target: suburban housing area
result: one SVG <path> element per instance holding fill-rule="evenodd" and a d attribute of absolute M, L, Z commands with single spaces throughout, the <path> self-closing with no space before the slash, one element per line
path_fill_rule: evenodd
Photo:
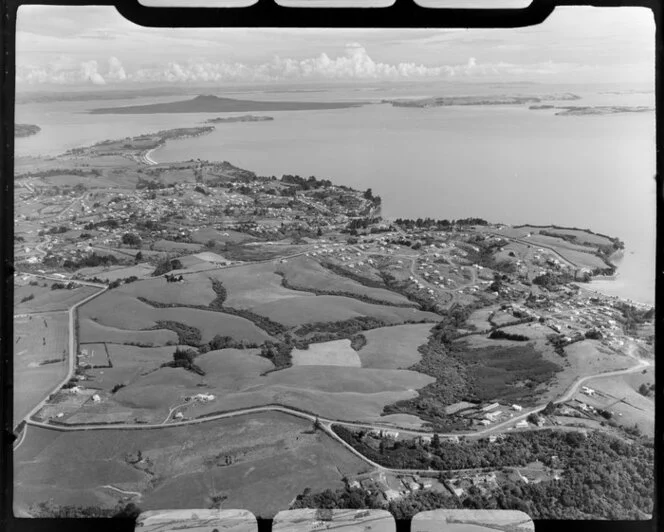
<path fill-rule="evenodd" d="M 25 516 L 114 515 L 132 505 L 148 510 L 195 507 L 248 509 L 258 517 L 271 517 L 284 508 L 387 508 L 397 519 L 437 508 L 518 509 L 537 519 L 647 519 L 654 499 L 654 308 L 589 291 L 589 280 L 615 274 L 613 260 L 625 246 L 617 238 L 578 228 L 526 225 L 512 226 L 471 217 L 463 219 L 384 219 L 378 190 L 357 190 L 313 176 L 262 176 L 229 163 L 197 160 L 155 165 L 148 153 L 169 139 L 209 134 L 214 125 L 165 131 L 78 148 L 57 157 L 25 158 L 17 163 L 15 179 L 14 402 L 15 513 Z"/>

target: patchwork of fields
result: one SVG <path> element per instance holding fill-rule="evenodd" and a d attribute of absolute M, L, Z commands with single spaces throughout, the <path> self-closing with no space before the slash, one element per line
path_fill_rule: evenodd
<path fill-rule="evenodd" d="M 268 334 L 247 319 L 225 313 L 185 307 L 155 308 L 141 301 L 126 291 L 117 290 L 105 293 L 80 309 L 82 337 L 85 333 L 86 319 L 94 321 L 101 325 L 129 331 L 139 331 L 155 327 L 158 321 L 169 321 L 182 323 L 200 330 L 203 342 L 208 342 L 216 335 L 226 335 L 238 340 L 247 340 L 251 342 L 261 343 L 272 339 Z M 178 291 L 178 295 L 189 300 L 201 297 L 194 292 Z M 103 337 L 93 339 L 86 335 L 87 341 L 112 341 Z M 140 291 L 142 282 L 140 281 L 127 286 L 135 286 Z M 150 295 L 159 297 L 156 288 Z M 160 279 L 165 287 L 166 282 Z M 151 284 L 151 280 L 145 282 Z"/>
<path fill-rule="evenodd" d="M 97 292 L 99 289 L 88 286 L 80 286 L 70 289 L 51 289 L 52 282 L 48 281 L 47 286 L 40 285 L 36 286 L 29 285 L 19 286 L 15 286 L 14 293 L 14 314 L 18 314 L 34 312 L 47 312 L 68 310 L 72 306 Z"/>
<path fill-rule="evenodd" d="M 352 297 L 367 298 L 379 302 L 412 307 L 417 305 L 404 296 L 386 289 L 365 286 L 356 281 L 332 272 L 316 261 L 307 257 L 299 257 L 280 265 L 277 271 L 283 275 L 286 282 L 291 288 L 296 289 L 348 295 Z"/>
<path fill-rule="evenodd" d="M 115 506 L 121 495 L 103 486 L 111 485 L 121 489 L 140 492 L 142 496 L 132 499 L 144 510 L 172 508 L 207 508 L 215 496 L 227 496 L 223 506 L 245 508 L 258 516 L 269 517 L 288 506 L 291 500 L 306 487 L 318 489 L 343 487 L 342 477 L 355 475 L 366 470 L 365 463 L 324 434 L 312 431 L 311 423 L 281 413 L 263 413 L 183 427 L 168 427 L 152 430 L 108 430 L 65 433 L 33 427 L 29 428 L 30 436 L 14 455 L 15 479 L 15 509 L 28 510 L 32 504 L 51 498 L 55 504 Z M 140 450 L 143 460 L 132 464 Z"/>
<path fill-rule="evenodd" d="M 18 318 L 14 319 L 14 397 L 13 418 L 15 425 L 64 378 L 67 372 L 68 330 L 68 315 L 65 311 Z"/>

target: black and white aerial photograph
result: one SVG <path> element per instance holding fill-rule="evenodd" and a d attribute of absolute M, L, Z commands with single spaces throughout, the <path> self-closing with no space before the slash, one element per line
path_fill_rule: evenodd
<path fill-rule="evenodd" d="M 650 520 L 654 507 L 656 146 L 655 139 L 655 21 L 651 10 L 638 7 L 557 7 L 543 23 L 528 27 L 455 29 L 159 28 L 136 25 L 111 6 L 20 6 L 16 33 L 14 218 L 13 397 L 13 510 L 15 517 L 138 517 L 137 530 L 195 529 L 256 531 L 256 519 L 275 519 L 275 530 L 393 531 L 394 522 L 435 510 L 456 510 L 413 520 L 413 530 L 532 530 L 532 520 Z"/>

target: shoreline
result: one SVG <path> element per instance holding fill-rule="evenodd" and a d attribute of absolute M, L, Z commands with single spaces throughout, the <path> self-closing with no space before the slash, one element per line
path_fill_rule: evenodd
<path fill-rule="evenodd" d="M 152 159 L 151 155 L 154 151 L 158 149 L 158 147 L 149 150 L 143 153 L 141 159 L 142 157 L 143 162 L 151 166 L 159 164 L 153 159 Z"/>

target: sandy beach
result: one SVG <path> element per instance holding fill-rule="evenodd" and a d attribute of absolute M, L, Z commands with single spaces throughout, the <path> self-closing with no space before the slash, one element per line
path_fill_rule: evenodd
<path fill-rule="evenodd" d="M 152 159 L 151 154 L 158 148 L 154 148 L 149 150 L 143 154 L 142 158 L 145 163 L 149 165 L 155 165 L 158 163 Z"/>

